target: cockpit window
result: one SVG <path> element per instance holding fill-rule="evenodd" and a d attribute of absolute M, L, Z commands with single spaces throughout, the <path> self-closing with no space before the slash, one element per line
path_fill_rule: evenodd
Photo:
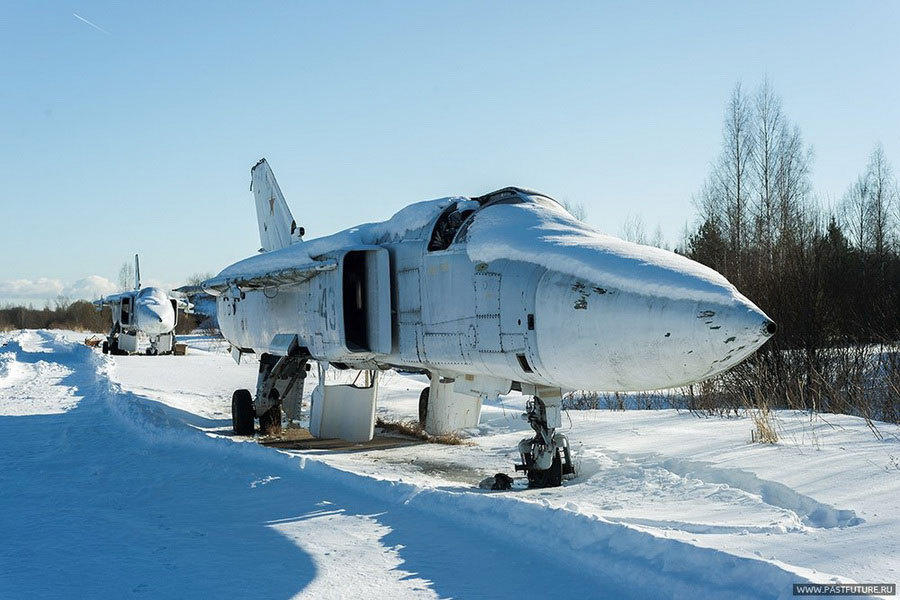
<path fill-rule="evenodd" d="M 469 216 L 474 213 L 474 209 L 467 206 L 460 206 L 461 203 L 450 207 L 440 216 L 435 224 L 428 246 L 428 252 L 445 250 L 450 246 L 457 232 Z"/>
<path fill-rule="evenodd" d="M 469 229 L 476 217 L 475 213 L 476 212 L 472 211 L 465 220 L 460 227 L 456 235 L 453 243 L 463 243 L 467 241 Z"/>
<path fill-rule="evenodd" d="M 542 194 L 519 188 L 511 187 L 465 201 L 461 201 L 446 209 L 436 221 L 428 246 L 428 252 L 446 250 L 452 243 L 463 243 L 467 240 L 469 228 L 476 218 L 475 211 L 492 205 L 509 204 L 536 204 L 553 209 L 558 209 L 560 205 L 554 200 Z"/>

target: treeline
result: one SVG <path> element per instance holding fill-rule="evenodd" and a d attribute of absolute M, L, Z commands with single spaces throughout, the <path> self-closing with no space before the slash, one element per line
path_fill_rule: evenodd
<path fill-rule="evenodd" d="M 58 298 L 53 307 L 48 304 L 40 309 L 22 306 L 10 306 L 0 307 L 0 331 L 23 329 L 67 329 L 79 331 L 103 333 L 108 332 L 111 326 L 111 316 L 109 307 L 105 307 L 98 311 L 91 302 L 82 300 L 71 302 L 64 298 Z M 179 312 L 176 334 L 190 333 L 198 324 L 195 316 Z"/>
<path fill-rule="evenodd" d="M 779 333 L 752 359 L 730 376 L 708 386 L 704 401 L 713 406 L 759 404 L 851 412 L 894 421 L 900 418 L 900 382 L 898 378 L 896 342 L 900 339 L 900 198 L 894 172 L 880 144 L 875 145 L 861 174 L 851 182 L 837 204 L 827 207 L 816 198 L 811 183 L 812 151 L 767 82 L 750 95 L 737 85 L 726 105 L 721 152 L 695 200 L 699 219 L 678 251 L 717 270 L 778 323 Z"/>

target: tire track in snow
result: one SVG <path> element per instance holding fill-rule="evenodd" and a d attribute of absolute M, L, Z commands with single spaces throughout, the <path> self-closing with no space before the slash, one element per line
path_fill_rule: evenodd
<path fill-rule="evenodd" d="M 851 527 L 864 523 L 864 519 L 857 516 L 854 510 L 846 509 L 838 509 L 818 501 L 811 497 L 801 494 L 784 484 L 760 478 L 753 473 L 745 470 L 719 467 L 706 463 L 671 458 L 660 460 L 658 464 L 669 471 L 684 477 L 696 478 L 707 482 L 723 484 L 758 496 L 768 504 L 794 512 L 807 526 L 819 528 Z"/>
<path fill-rule="evenodd" d="M 658 454 L 630 455 L 603 448 L 594 450 L 580 457 L 583 476 L 610 479 L 613 488 L 628 489 L 620 480 L 631 480 L 631 491 L 647 497 L 655 494 L 649 481 L 663 486 L 669 496 L 683 500 L 694 497 L 698 500 L 720 499 L 725 505 L 756 507 L 759 513 L 767 506 L 774 520 L 764 525 L 699 523 L 667 519 L 654 519 L 631 516 L 609 517 L 613 521 L 663 529 L 674 529 L 696 534 L 765 533 L 781 534 L 802 532 L 810 528 L 830 529 L 856 526 L 865 522 L 852 510 L 835 508 L 800 493 L 784 484 L 760 478 L 751 472 L 740 469 L 719 467 L 710 463 L 673 458 L 665 458 Z"/>

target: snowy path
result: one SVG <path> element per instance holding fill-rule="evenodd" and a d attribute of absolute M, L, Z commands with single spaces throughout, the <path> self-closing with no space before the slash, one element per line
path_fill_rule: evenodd
<path fill-rule="evenodd" d="M 244 384 L 251 371 L 234 368 L 215 354 L 116 361 L 54 333 L 24 332 L 0 336 L 0 537 L 0 597 L 152 597 L 239 596 L 334 598 L 365 597 L 628 597 L 790 597 L 791 582 L 828 580 L 826 576 L 776 560 L 760 560 L 747 551 L 728 553 L 689 536 L 728 539 L 748 524 L 724 510 L 719 517 L 698 509 L 697 518 L 653 519 L 639 500 L 681 500 L 686 509 L 706 496 L 725 506 L 747 505 L 762 534 L 834 527 L 859 517 L 739 469 L 718 469 L 694 462 L 636 453 L 583 452 L 584 480 L 557 493 L 487 494 L 429 474 L 427 466 L 452 464 L 507 468 L 508 441 L 521 435 L 515 431 L 486 437 L 476 446 L 455 447 L 449 463 L 444 446 L 417 446 L 413 456 L 361 453 L 318 456 L 279 452 L 219 435 L 228 428 L 224 391 Z M 486 414 L 490 429 L 511 411 L 492 408 Z M 159 367 L 181 361 L 193 376 Z M 196 386 L 201 369 L 209 385 Z M 624 505 L 603 511 L 603 502 Z M 129 392 L 115 382 L 124 376 Z M 606 501 L 596 495 L 608 488 Z"/>
<path fill-rule="evenodd" d="M 35 369 L 26 388 L 44 387 L 59 402 L 51 414 L 0 416 L 4 441 L 0 464 L 0 507 L 4 516 L 0 557 L 0 597 L 162 597 L 235 596 L 290 597 L 300 592 L 313 598 L 396 597 L 473 596 L 499 584 L 514 595 L 552 586 L 549 581 L 527 576 L 535 571 L 534 557 L 500 541 L 484 545 L 484 535 L 475 529 L 457 527 L 401 505 L 393 505 L 342 485 L 340 481 L 299 471 L 294 463 L 255 445 L 210 439 L 183 424 L 173 410 L 145 398 L 114 391 L 101 373 L 107 365 L 86 347 L 59 343 L 48 335 L 27 333 L 9 344 L 18 365 L 53 364 L 54 369 Z M 582 593 L 604 589 L 610 583 L 596 578 L 577 578 L 572 583 Z M 3 394 L 4 407 L 15 403 L 17 386 L 9 386 Z M 479 565 L 493 565 L 463 578 L 458 574 Z M 411 574 L 413 570 L 431 574 L 428 582 Z M 78 405 L 71 409 L 70 398 L 78 397 Z"/>

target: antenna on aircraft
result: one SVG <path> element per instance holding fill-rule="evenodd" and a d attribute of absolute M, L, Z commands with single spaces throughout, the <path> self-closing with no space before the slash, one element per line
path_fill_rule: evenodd
<path fill-rule="evenodd" d="M 135 254 L 135 283 L 134 290 L 140 290 L 141 286 L 140 279 L 139 254 Z"/>

